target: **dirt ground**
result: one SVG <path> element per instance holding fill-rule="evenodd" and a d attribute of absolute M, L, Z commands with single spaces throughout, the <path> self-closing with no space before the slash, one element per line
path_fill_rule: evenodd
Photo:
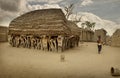
<path fill-rule="evenodd" d="M 110 69 L 112 66 L 120 69 L 120 48 L 115 47 L 103 46 L 102 53 L 100 54 L 97 53 L 97 48 L 96 43 L 85 43 L 78 45 L 80 46 L 69 50 L 64 51 L 63 53 L 59 52 L 50 52 L 33 49 L 21 48 L 11 47 L 7 42 L 5 43 L 0 43 L 0 78 L 114 78 L 110 73 Z M 60 61 L 60 57 L 62 55 L 60 54 L 65 55 L 65 61 L 63 62 Z M 117 78 L 119 78 L 118 76 Z"/>

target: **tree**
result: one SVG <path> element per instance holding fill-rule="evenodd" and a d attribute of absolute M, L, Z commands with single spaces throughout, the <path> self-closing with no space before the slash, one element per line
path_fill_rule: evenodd
<path fill-rule="evenodd" d="M 96 23 L 95 22 L 85 21 L 86 22 L 81 24 L 82 27 L 86 25 L 86 28 L 90 30 L 94 30 L 95 25 Z"/>
<path fill-rule="evenodd" d="M 87 27 L 87 29 L 91 29 L 92 27 L 91 23 L 89 21 L 85 21 L 85 23 Z"/>
<path fill-rule="evenodd" d="M 85 24 L 86 23 L 82 23 L 81 25 L 84 30 Z"/>
<path fill-rule="evenodd" d="M 65 15 L 68 20 L 69 18 L 69 17 L 72 13 L 73 15 L 74 4 L 73 3 L 69 5 L 65 7 L 64 6 L 65 13 L 66 11 Z M 77 24 L 78 22 L 82 22 L 81 21 L 82 16 L 77 19 L 78 15 L 77 17 L 77 12 L 75 17 L 76 18 L 72 21 Z"/>
<path fill-rule="evenodd" d="M 65 7 L 64 9 L 66 12 L 65 17 L 66 15 L 67 20 L 69 17 L 73 12 L 74 4 L 73 3 L 71 4 L 70 5 Z"/>
<path fill-rule="evenodd" d="M 81 22 L 82 16 L 78 18 L 77 14 L 76 14 L 75 20 L 73 22 L 75 22 L 77 24 L 78 22 Z M 78 19 L 77 18 L 78 18 Z"/>
<path fill-rule="evenodd" d="M 94 30 L 95 26 L 96 23 L 94 21 L 92 24 L 92 30 Z"/>

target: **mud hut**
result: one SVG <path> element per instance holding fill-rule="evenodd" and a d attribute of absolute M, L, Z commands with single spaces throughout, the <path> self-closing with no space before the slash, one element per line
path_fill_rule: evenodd
<path fill-rule="evenodd" d="M 80 29 L 74 22 L 70 21 L 68 21 L 67 24 L 68 26 L 71 30 L 71 34 L 74 35 L 79 36 L 80 34 Z"/>
<path fill-rule="evenodd" d="M 94 32 L 91 30 L 81 28 L 80 30 L 81 32 L 80 37 L 80 41 L 91 42 L 93 41 L 94 36 Z"/>
<path fill-rule="evenodd" d="M 98 36 L 101 36 L 101 40 L 104 41 L 102 42 L 106 44 L 106 38 L 107 34 L 106 36 L 107 32 L 106 30 L 102 28 L 103 29 L 99 29 L 95 30 L 94 39 L 95 43 L 97 40 Z"/>
<path fill-rule="evenodd" d="M 111 36 L 107 35 L 106 38 L 106 45 L 111 46 Z"/>
<path fill-rule="evenodd" d="M 111 38 L 111 46 L 120 47 L 120 29 L 117 29 L 113 34 Z"/>
<path fill-rule="evenodd" d="M 71 31 L 71 35 L 73 35 L 69 38 L 72 39 L 69 41 L 72 41 L 68 43 L 71 44 L 67 46 L 71 47 L 74 47 L 80 45 L 78 44 L 79 42 L 80 37 L 79 39 L 80 33 L 80 29 L 75 23 L 71 21 L 67 21 L 67 24 Z"/>
<path fill-rule="evenodd" d="M 64 15 L 64 14 L 61 9 L 44 9 L 40 10 L 37 10 L 29 12 L 18 17 L 12 21 L 11 22 L 9 26 L 9 33 L 11 36 L 11 42 L 13 46 L 17 46 L 15 45 L 17 41 L 16 41 L 14 45 L 13 42 L 15 41 L 12 41 L 13 39 L 20 40 L 17 38 L 24 39 L 24 42 L 25 40 L 27 44 L 25 44 L 29 49 L 31 46 L 35 48 L 35 46 L 39 43 L 41 45 L 37 46 L 37 47 L 43 50 L 47 49 L 48 50 L 52 51 L 54 50 L 58 50 L 60 48 L 61 51 L 63 51 L 65 46 L 65 39 L 66 39 L 70 40 L 69 39 L 71 36 L 71 29 L 68 27 L 67 22 L 68 22 Z M 17 45 L 18 47 L 20 43 L 17 43 Z M 31 41 L 32 40 L 34 41 Z M 37 41 L 38 39 L 38 42 Z M 70 41 L 71 43 L 71 40 Z M 68 45 L 68 42 L 67 43 Z"/>
<path fill-rule="evenodd" d="M 0 26 L 0 42 L 4 42 L 8 41 L 8 27 L 2 26 Z"/>

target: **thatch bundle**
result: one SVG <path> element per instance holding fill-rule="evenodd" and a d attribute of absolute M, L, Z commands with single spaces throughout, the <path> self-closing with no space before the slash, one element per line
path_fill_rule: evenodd
<path fill-rule="evenodd" d="M 67 24 L 68 26 L 71 30 L 72 35 L 76 35 L 79 36 L 80 35 L 81 29 L 73 22 L 72 21 L 68 21 Z"/>
<path fill-rule="evenodd" d="M 43 9 L 41 10 L 37 10 L 29 12 L 18 17 L 11 22 L 9 26 L 9 34 L 35 34 L 44 35 L 42 34 L 47 35 L 68 35 L 72 33 L 70 33 L 70 29 L 71 28 L 67 27 L 67 21 L 61 9 Z"/>

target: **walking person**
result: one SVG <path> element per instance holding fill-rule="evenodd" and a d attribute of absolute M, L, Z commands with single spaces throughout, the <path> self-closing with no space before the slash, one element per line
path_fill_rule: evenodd
<path fill-rule="evenodd" d="M 98 48 L 98 54 L 100 54 L 102 49 L 102 43 L 101 36 L 98 36 L 97 44 Z"/>

